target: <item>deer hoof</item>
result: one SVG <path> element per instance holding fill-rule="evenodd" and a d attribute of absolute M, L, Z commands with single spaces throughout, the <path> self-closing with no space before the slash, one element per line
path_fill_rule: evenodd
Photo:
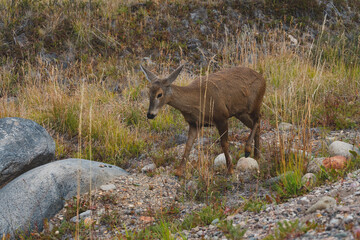
<path fill-rule="evenodd" d="M 245 158 L 248 158 L 250 156 L 250 152 L 245 152 Z"/>

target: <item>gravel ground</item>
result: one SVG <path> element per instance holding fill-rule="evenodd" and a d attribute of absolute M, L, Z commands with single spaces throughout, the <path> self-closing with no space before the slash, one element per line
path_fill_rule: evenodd
<path fill-rule="evenodd" d="M 93 238 L 98 239 L 111 239 L 120 235 L 125 235 L 124 225 L 127 230 L 136 231 L 155 223 L 156 215 L 165 213 L 170 214 L 173 210 L 177 220 L 181 221 L 189 214 L 204 207 L 204 203 L 187 200 L 183 196 L 185 183 L 171 175 L 172 166 L 157 168 L 155 175 L 139 173 L 140 167 L 129 169 L 130 175 L 118 178 L 114 181 L 93 192 L 91 213 L 82 217 L 86 223 L 93 223 L 94 227 Z M 227 220 L 232 220 L 234 226 L 240 226 L 247 230 L 244 239 L 262 239 L 269 234 L 273 234 L 279 223 L 288 220 L 293 222 L 297 219 L 302 223 L 310 222 L 317 223 L 317 230 L 311 230 L 301 236 L 293 235 L 286 239 L 355 239 L 355 233 L 360 234 L 360 170 L 348 174 L 339 182 L 331 183 L 315 188 L 305 195 L 291 199 L 281 204 L 272 203 L 267 205 L 261 212 L 239 211 L 235 214 L 227 216 Z M 266 187 L 262 187 L 262 183 L 238 183 L 235 178 L 229 178 L 234 188 L 225 194 L 226 206 L 232 209 L 241 206 L 244 200 L 255 196 L 261 198 L 271 195 L 271 191 Z M 337 140 L 354 141 L 359 143 L 360 133 L 355 131 L 337 131 L 329 132 L 323 137 L 318 130 L 312 129 L 312 155 L 316 154 L 322 149 L 324 144 Z M 203 227 L 196 227 L 190 230 L 184 230 L 181 234 L 189 239 L 227 239 L 217 224 L 216 223 Z M 336 203 L 327 208 L 308 213 L 308 209 L 324 196 L 329 196 L 335 199 Z M 51 224 L 59 225 L 66 215 L 67 206 L 51 220 Z M 269 131 L 262 135 L 263 141 L 274 137 L 275 132 Z M 149 164 L 149 159 L 143 158 L 139 166 Z M 108 227 L 114 225 L 120 226 L 115 230 Z M 239 135 L 249 133 L 245 131 Z"/>

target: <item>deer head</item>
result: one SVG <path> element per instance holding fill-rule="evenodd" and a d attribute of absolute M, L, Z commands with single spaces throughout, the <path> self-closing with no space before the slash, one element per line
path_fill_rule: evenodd
<path fill-rule="evenodd" d="M 148 111 L 147 116 L 148 119 L 152 119 L 155 118 L 159 111 L 163 106 L 169 102 L 172 93 L 171 89 L 171 85 L 175 80 L 181 71 L 183 67 L 183 65 L 180 66 L 167 77 L 165 78 L 160 78 L 156 76 L 156 75 L 140 65 L 141 70 L 143 71 L 146 77 L 150 83 L 149 88 L 149 100 L 150 102 Z"/>

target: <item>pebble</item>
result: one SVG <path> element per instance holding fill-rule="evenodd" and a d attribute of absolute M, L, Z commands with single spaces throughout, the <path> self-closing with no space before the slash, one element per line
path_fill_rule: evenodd
<path fill-rule="evenodd" d="M 301 181 L 303 186 L 307 188 L 312 188 L 315 184 L 317 180 L 316 176 L 314 175 L 316 174 L 311 173 L 307 173 L 302 177 Z"/>
<path fill-rule="evenodd" d="M 351 215 L 349 215 L 344 218 L 344 222 L 347 224 L 352 222 L 354 219 L 355 218 Z"/>
<path fill-rule="evenodd" d="M 211 225 L 217 225 L 215 224 L 219 223 L 219 219 L 217 218 L 215 219 L 211 222 Z"/>
<path fill-rule="evenodd" d="M 340 220 L 336 218 L 332 218 L 334 219 L 331 219 L 329 225 L 332 227 L 336 227 L 340 224 Z"/>
<path fill-rule="evenodd" d="M 113 184 L 105 184 L 107 185 L 102 185 L 101 184 L 100 189 L 104 191 L 108 191 L 116 189 L 116 186 Z"/>
<path fill-rule="evenodd" d="M 224 153 L 219 154 L 215 159 L 214 162 L 214 168 L 217 172 L 218 171 L 226 169 L 227 164 L 226 163 L 226 159 Z"/>
<path fill-rule="evenodd" d="M 299 204 L 304 205 L 308 205 L 310 203 L 309 199 L 305 196 L 306 197 L 301 197 L 298 201 Z"/>
<path fill-rule="evenodd" d="M 156 165 L 154 163 L 150 163 L 152 164 L 149 164 L 143 167 L 141 170 L 142 173 L 150 172 L 155 170 L 156 169 Z"/>
<path fill-rule="evenodd" d="M 84 219 L 88 217 L 90 217 L 91 213 L 91 210 L 88 210 L 84 212 L 79 214 L 79 219 Z M 77 218 L 77 216 L 75 216 L 69 220 L 72 222 L 76 222 Z"/>
<path fill-rule="evenodd" d="M 294 127 L 292 124 L 284 122 L 282 122 L 278 125 L 278 129 L 282 131 L 288 131 L 293 129 Z"/>

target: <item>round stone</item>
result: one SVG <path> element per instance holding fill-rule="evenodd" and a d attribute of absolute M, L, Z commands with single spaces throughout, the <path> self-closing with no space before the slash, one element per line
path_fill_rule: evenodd
<path fill-rule="evenodd" d="M 246 172 L 250 172 L 257 173 L 258 169 L 259 171 L 259 166 L 256 160 L 252 158 L 248 157 L 249 158 L 241 157 L 237 163 L 236 169 L 239 171 Z"/>
<path fill-rule="evenodd" d="M 239 159 L 239 160 L 236 167 L 237 175 L 240 181 L 248 182 L 249 181 L 253 180 L 258 174 L 259 170 L 259 166 L 256 160 L 252 158 L 247 158 L 243 157 Z"/>
<path fill-rule="evenodd" d="M 307 173 L 302 177 L 301 182 L 302 180 L 302 185 L 308 188 L 312 188 L 315 184 L 317 179 L 315 175 L 312 173 Z"/>
<path fill-rule="evenodd" d="M 226 158 L 224 153 L 219 154 L 215 159 L 214 162 L 214 168 L 217 172 L 218 171 L 226 169 L 227 165 L 226 162 Z"/>

